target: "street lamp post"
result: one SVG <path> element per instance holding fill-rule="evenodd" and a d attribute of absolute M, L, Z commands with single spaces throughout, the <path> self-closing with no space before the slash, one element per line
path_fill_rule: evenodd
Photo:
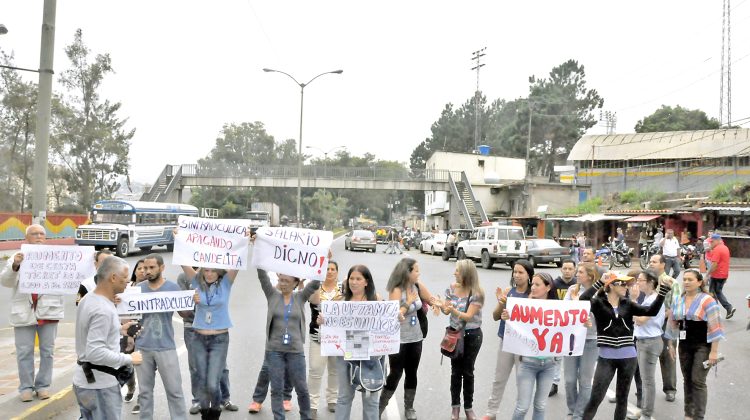
<path fill-rule="evenodd" d="M 283 71 L 267 68 L 263 68 L 263 72 L 274 72 L 284 74 L 294 81 L 300 88 L 300 112 L 299 135 L 299 145 L 298 168 L 297 193 L 297 227 L 300 227 L 301 219 L 301 188 L 302 166 L 302 137 L 303 117 L 304 95 L 304 88 L 310 84 L 319 77 L 328 74 L 339 74 L 343 73 L 343 70 L 330 71 L 319 74 L 311 79 L 306 83 L 300 83 L 291 75 Z"/>

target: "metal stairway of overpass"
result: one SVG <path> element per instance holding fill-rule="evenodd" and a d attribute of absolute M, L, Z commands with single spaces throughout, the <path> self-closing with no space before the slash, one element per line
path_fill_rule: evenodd
<path fill-rule="evenodd" d="M 467 227 L 473 229 L 488 221 L 488 218 L 480 202 L 476 198 L 470 183 L 464 171 L 461 171 L 461 181 L 454 180 L 452 176 L 449 176 L 449 182 L 451 194 L 455 199 L 451 201 L 456 202 L 459 211 L 466 222 Z"/>

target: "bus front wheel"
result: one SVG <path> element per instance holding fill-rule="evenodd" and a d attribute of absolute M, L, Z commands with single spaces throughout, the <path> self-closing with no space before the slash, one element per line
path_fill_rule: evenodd
<path fill-rule="evenodd" d="M 122 237 L 117 241 L 116 255 L 122 258 L 124 258 L 128 256 L 129 250 L 128 238 L 124 237 Z"/>

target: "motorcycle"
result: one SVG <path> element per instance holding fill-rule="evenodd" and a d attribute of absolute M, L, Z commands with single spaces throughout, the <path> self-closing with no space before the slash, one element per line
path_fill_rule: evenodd
<path fill-rule="evenodd" d="M 611 252 L 609 244 L 604 243 L 600 249 L 596 250 L 595 255 L 595 261 L 601 261 L 602 265 L 608 265 L 611 257 Z"/>
<path fill-rule="evenodd" d="M 624 241 L 618 244 L 614 243 L 611 244 L 611 249 L 612 255 L 610 259 L 612 266 L 619 267 L 623 266 L 627 268 L 630 268 L 632 264 L 632 258 L 631 258 L 633 249 L 628 247 Z"/>
<path fill-rule="evenodd" d="M 640 254 L 640 264 L 641 268 L 645 270 L 649 268 L 649 263 L 651 256 L 659 253 L 660 249 L 659 245 L 652 242 L 649 242 L 645 244 L 641 244 L 640 251 L 639 256 Z"/>
<path fill-rule="evenodd" d="M 683 265 L 685 269 L 689 269 L 691 265 L 692 260 L 698 256 L 695 245 L 689 244 L 683 244 L 680 249 L 681 255 L 683 259 Z"/>

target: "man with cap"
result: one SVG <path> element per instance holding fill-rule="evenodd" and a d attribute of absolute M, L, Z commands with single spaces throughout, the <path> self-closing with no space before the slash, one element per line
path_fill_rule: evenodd
<path fill-rule="evenodd" d="M 723 288 L 728 278 L 730 259 L 730 253 L 728 248 L 724 243 L 720 235 L 715 232 L 711 237 L 711 246 L 712 264 L 707 274 L 710 278 L 709 291 L 727 311 L 726 320 L 732 318 L 736 311 L 723 293 Z"/>

